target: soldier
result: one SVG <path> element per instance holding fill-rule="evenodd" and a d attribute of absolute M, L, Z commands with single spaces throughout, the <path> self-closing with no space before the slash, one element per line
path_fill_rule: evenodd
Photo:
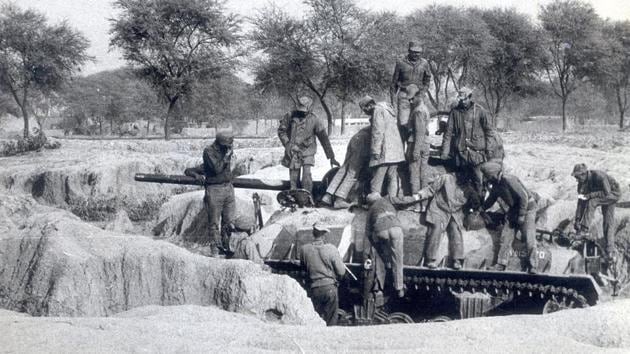
<path fill-rule="evenodd" d="M 211 246 L 210 254 L 213 258 L 219 256 L 220 250 L 227 246 L 222 244 L 222 236 L 234 228 L 232 224 L 235 214 L 235 197 L 232 183 L 231 160 L 233 152 L 232 146 L 233 142 L 233 137 L 232 132 L 225 131 L 218 133 L 213 144 L 204 149 L 203 154 L 203 176 L 198 173 L 198 169 L 187 169 L 185 174 L 193 176 L 198 180 L 204 181 L 205 187 L 204 203 L 208 214 L 208 219 L 210 231 L 210 238 L 206 242 Z"/>
<path fill-rule="evenodd" d="M 403 147 L 400 135 L 396 125 L 393 108 L 388 104 L 384 102 L 376 103 L 371 96 L 366 96 L 359 101 L 359 105 L 363 112 L 370 117 L 371 129 L 371 154 L 369 166 L 372 170 L 372 176 L 370 186 L 370 191 L 380 193 L 386 176 L 388 179 L 387 191 L 389 196 L 396 196 L 398 192 L 398 164 L 405 160 Z"/>
<path fill-rule="evenodd" d="M 310 289 L 309 294 L 316 311 L 326 322 L 328 326 L 336 325 L 337 321 L 338 297 L 338 281 L 342 279 L 345 274 L 345 266 L 336 247 L 331 244 L 326 244 L 324 241 L 325 237 L 329 232 L 328 228 L 321 222 L 316 222 L 313 226 L 313 231 L 314 241 L 310 244 L 305 244 L 301 249 L 301 264 L 307 269 Z"/>
<path fill-rule="evenodd" d="M 428 139 L 429 133 L 427 127 L 430 116 L 427 108 L 423 101 L 423 93 L 413 84 L 408 86 L 406 90 L 411 106 L 411 112 L 409 120 L 409 136 L 407 142 L 407 158 L 409 173 L 409 181 L 411 190 L 411 194 L 415 194 L 423 188 L 426 187 L 427 181 L 429 150 L 429 144 Z"/>
<path fill-rule="evenodd" d="M 464 178 L 458 178 L 453 174 L 444 174 L 439 176 L 426 187 L 417 192 L 420 199 L 425 200 L 431 198 L 426 215 L 426 220 L 429 225 L 427 232 L 428 240 L 426 254 L 426 266 L 430 268 L 437 268 L 439 261 L 437 258 L 437 254 L 444 230 L 447 234 L 449 243 L 449 256 L 452 260 L 452 268 L 457 270 L 462 268 L 464 256 L 462 233 L 463 223 L 463 209 L 470 197 L 474 192 L 468 183 Z"/>
<path fill-rule="evenodd" d="M 394 204 L 399 205 L 408 205 L 421 201 L 418 196 L 409 197 L 411 196 L 402 197 L 390 196 L 382 197 L 378 192 L 372 192 L 367 197 L 368 204 L 370 205 L 368 212 L 366 233 L 371 243 L 376 249 L 379 255 L 383 261 L 389 261 L 391 265 L 393 276 L 393 285 L 399 297 L 404 297 L 403 276 L 403 243 L 404 235 Z M 385 272 L 384 267 L 377 265 L 377 270 L 376 274 L 381 286 L 384 285 Z"/>
<path fill-rule="evenodd" d="M 293 190 L 297 189 L 301 178 L 301 188 L 306 190 L 312 194 L 312 181 L 311 168 L 314 164 L 314 157 L 317 147 L 315 137 L 318 138 L 332 166 L 339 166 L 339 164 L 335 159 L 334 154 L 327 133 L 326 124 L 311 112 L 312 100 L 305 96 L 298 99 L 296 110 L 286 114 L 279 124 L 278 131 L 278 135 L 285 149 L 285 155 L 282 161 L 282 165 L 289 168 L 291 189 Z"/>
<path fill-rule="evenodd" d="M 423 94 L 428 90 L 431 79 L 431 74 L 428 61 L 420 57 L 422 49 L 419 45 L 412 41 L 409 44 L 407 56 L 398 60 L 395 65 L 394 72 L 390 89 L 390 101 L 392 105 L 397 107 L 397 112 L 396 116 L 402 137 L 406 140 L 407 133 L 407 127 L 410 110 L 410 104 L 409 100 L 411 96 L 406 90 L 409 84 L 415 84 Z"/>
<path fill-rule="evenodd" d="M 493 147 L 495 132 L 488 122 L 487 115 L 484 109 L 472 100 L 472 90 L 463 86 L 458 93 L 458 102 L 451 110 L 448 120 L 447 129 L 443 137 L 441 158 L 446 161 L 452 154 L 456 166 L 468 174 L 468 178 L 472 179 L 477 195 L 476 199 L 479 200 L 483 194 L 483 176 L 479 166 L 487 160 L 489 148 Z"/>
<path fill-rule="evenodd" d="M 489 196 L 484 202 L 482 208 L 486 210 L 492 207 L 499 197 L 503 201 L 502 205 L 506 208 L 506 224 L 503 229 L 498 247 L 495 246 L 495 254 L 498 248 L 496 270 L 506 270 L 515 235 L 518 231 L 526 241 L 529 258 L 528 268 L 530 273 L 536 273 L 538 264 L 536 249 L 536 219 L 537 204 L 534 193 L 529 191 L 517 177 L 509 174 L 503 174 L 502 164 L 495 162 L 486 162 L 479 167 L 492 186 Z"/>
<path fill-rule="evenodd" d="M 580 163 L 575 165 L 573 170 L 572 175 L 578 182 L 578 199 L 574 226 L 579 238 L 588 235 L 590 226 L 596 209 L 600 205 L 603 218 L 603 232 L 606 243 L 606 251 L 609 258 L 614 260 L 615 254 L 615 241 L 614 216 L 615 206 L 621 195 L 620 188 L 616 180 L 605 172 L 598 170 L 588 170 L 586 164 Z"/>
<path fill-rule="evenodd" d="M 338 209 L 350 207 L 351 203 L 349 195 L 362 177 L 367 174 L 367 166 L 369 162 L 370 150 L 366 147 L 370 145 L 370 141 L 371 127 L 364 127 L 355 134 L 349 141 L 345 158 L 344 163 L 331 181 L 322 200 L 324 204 L 333 206 Z"/>

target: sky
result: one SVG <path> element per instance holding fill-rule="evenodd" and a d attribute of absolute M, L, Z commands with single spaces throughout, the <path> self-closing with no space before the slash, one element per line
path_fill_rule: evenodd
<path fill-rule="evenodd" d="M 89 55 L 95 57 L 96 61 L 85 66 L 82 70 L 82 74 L 90 74 L 104 70 L 109 70 L 124 66 L 124 62 L 120 57 L 120 53 L 109 48 L 109 19 L 115 17 L 116 13 L 111 0 L 18 0 L 13 2 L 23 8 L 32 8 L 44 13 L 50 21 L 54 23 L 65 20 L 73 27 L 81 31 L 90 41 Z M 540 6 L 551 2 L 551 0 L 490 0 L 478 1 L 444 0 L 440 1 L 432 0 L 355 0 L 361 8 L 377 11 L 394 11 L 402 15 L 406 15 L 416 10 L 435 3 L 446 4 L 457 6 L 475 6 L 484 8 L 499 7 L 509 8 L 513 7 L 535 19 Z M 227 0 L 227 7 L 230 11 L 246 18 L 255 14 L 257 10 L 272 2 L 294 15 L 299 17 L 304 8 L 300 0 Z M 630 20 L 630 0 L 588 0 L 594 7 L 601 17 L 616 20 Z M 10 0 L 0 0 L 4 4 Z"/>

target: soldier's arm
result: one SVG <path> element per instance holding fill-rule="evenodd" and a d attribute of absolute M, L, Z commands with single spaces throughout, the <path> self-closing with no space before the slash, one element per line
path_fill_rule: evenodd
<path fill-rule="evenodd" d="M 199 175 L 203 175 L 203 164 L 201 164 L 194 167 L 184 169 L 184 173 L 186 176 L 195 177 L 195 178 Z"/>
<path fill-rule="evenodd" d="M 420 202 L 420 198 L 417 194 L 413 196 L 404 196 L 400 197 L 396 196 L 388 196 L 388 199 L 391 204 L 398 207 L 403 206 L 407 206 L 416 203 Z"/>
<path fill-rule="evenodd" d="M 446 131 L 444 132 L 443 137 L 442 146 L 441 159 L 446 160 L 450 156 L 451 141 L 453 133 L 454 117 L 454 110 L 451 110 L 448 118 Z"/>
<path fill-rule="evenodd" d="M 518 209 L 518 213 L 519 217 L 523 217 L 527 214 L 528 198 L 528 194 L 521 183 L 519 181 L 509 178 L 511 179 L 506 179 L 507 184 L 510 189 L 516 194 L 519 201 Z"/>
<path fill-rule="evenodd" d="M 446 175 L 440 175 L 426 187 L 422 189 L 418 192 L 418 195 L 421 200 L 425 200 L 430 198 L 434 196 L 438 191 L 444 187 L 446 179 Z"/>
<path fill-rule="evenodd" d="M 325 153 L 328 159 L 334 159 L 334 152 L 331 145 L 327 132 L 327 127 L 323 120 L 316 117 L 315 133 L 320 142 Z"/>
<path fill-rule="evenodd" d="M 611 186 L 608 179 L 606 175 L 603 175 L 597 172 L 591 172 L 592 176 L 591 178 L 595 178 L 599 180 L 603 190 L 592 191 L 584 196 L 588 199 L 597 198 L 601 198 L 609 196 L 611 192 Z"/>
<path fill-rule="evenodd" d="M 204 151 L 203 158 L 204 164 L 208 166 L 216 173 L 220 173 L 224 171 L 227 165 L 228 164 L 209 150 L 211 149 L 205 149 Z"/>
<path fill-rule="evenodd" d="M 385 119 L 384 114 L 382 109 L 376 108 L 374 112 L 371 133 L 371 151 L 372 155 L 381 155 L 382 151 L 382 146 L 384 137 Z"/>
<path fill-rule="evenodd" d="M 491 144 L 491 139 L 494 138 L 494 137 L 496 133 L 494 129 L 490 123 L 489 123 L 486 111 L 483 108 L 479 107 L 479 111 L 480 121 L 482 128 L 484 132 L 486 146 L 486 150 Z"/>
<path fill-rule="evenodd" d="M 400 67 L 398 62 L 396 62 L 393 75 L 392 80 L 390 87 L 390 102 L 394 107 L 396 103 L 396 96 L 398 89 L 398 84 L 400 73 Z"/>
<path fill-rule="evenodd" d="M 282 145 L 286 147 L 290 140 L 290 135 L 289 137 L 290 132 L 289 129 L 291 117 L 291 113 L 288 113 L 280 120 L 279 125 L 277 131 L 278 136 L 282 144 Z"/>
<path fill-rule="evenodd" d="M 345 274 L 346 271 L 345 266 L 341 257 L 338 251 L 335 247 L 331 245 L 331 262 L 333 266 L 337 279 L 342 279 Z"/>

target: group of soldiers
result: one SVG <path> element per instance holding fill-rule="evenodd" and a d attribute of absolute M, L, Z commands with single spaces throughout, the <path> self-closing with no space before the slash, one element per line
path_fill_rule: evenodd
<path fill-rule="evenodd" d="M 411 41 L 407 55 L 396 63 L 390 93 L 390 102 L 377 102 L 369 95 L 357 102 L 361 110 L 369 117 L 370 125 L 358 131 L 350 140 L 344 162 L 330 182 L 320 203 L 333 208 L 346 208 L 356 204 L 368 204 L 366 235 L 383 261 L 391 265 L 393 287 L 399 297 L 404 297 L 403 270 L 403 229 L 396 210 L 403 208 L 424 214 L 428 230 L 424 267 L 435 268 L 439 266 L 438 250 L 443 233 L 448 236 L 450 267 L 457 270 L 463 267 L 464 254 L 462 234 L 465 215 L 472 211 L 484 212 L 499 204 L 504 213 L 504 225 L 501 237 L 495 248 L 494 270 L 506 270 L 515 235 L 520 234 L 527 244 L 529 261 L 525 268 L 531 273 L 537 273 L 535 229 L 538 194 L 528 189 L 516 176 L 505 172 L 503 161 L 504 155 L 501 139 L 490 123 L 484 109 L 473 101 L 473 91 L 465 87 L 459 88 L 456 102 L 451 105 L 440 148 L 440 160 L 449 161 L 453 171 L 430 178 L 428 164 L 430 149 L 428 125 L 430 114 L 424 100 L 431 78 L 427 61 L 420 57 L 421 48 Z M 295 108 L 281 119 L 277 134 L 285 149 L 282 164 L 289 169 L 290 187 L 313 192 L 312 169 L 319 140 L 332 167 L 339 166 L 329 140 L 325 123 L 312 112 L 312 100 L 308 97 L 299 97 Z M 205 202 L 209 218 L 211 255 L 222 253 L 222 235 L 234 229 L 234 196 L 230 166 L 233 136 L 223 131 L 203 153 L 203 165 L 187 174 L 205 180 Z M 325 236 L 329 231 L 324 224 L 316 223 L 313 227 L 314 243 L 302 246 L 301 261 L 309 273 L 310 295 L 317 311 L 328 324 L 335 324 L 337 303 L 337 284 L 346 271 L 336 247 L 325 243 Z M 610 258 L 614 256 L 614 231 L 613 226 L 615 204 L 620 197 L 619 186 L 613 178 L 602 171 L 590 170 L 583 164 L 577 164 L 572 173 L 578 182 L 578 203 L 574 226 L 579 237 L 587 234 L 596 208 L 602 205 L 606 250 Z M 377 266 L 375 287 L 385 288 L 385 265 Z"/>

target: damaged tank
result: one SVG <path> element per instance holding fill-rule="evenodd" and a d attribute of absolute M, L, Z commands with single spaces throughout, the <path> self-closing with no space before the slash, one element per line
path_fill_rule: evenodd
<path fill-rule="evenodd" d="M 322 221 L 329 225 L 330 232 L 326 241 L 337 247 L 348 270 L 347 275 L 339 284 L 340 324 L 359 325 L 437 321 L 496 315 L 546 313 L 568 308 L 593 306 L 600 301 L 601 290 L 597 279 L 603 260 L 595 244 L 586 242 L 581 246 L 584 259 L 584 274 L 563 274 L 567 264 L 559 264 L 569 251 L 557 245 L 566 246 L 567 236 L 560 232 L 538 232 L 537 254 L 540 259 L 536 275 L 523 272 L 527 255 L 525 243 L 515 238 L 510 261 L 506 271 L 485 270 L 493 263 L 493 241 L 499 237 L 501 229 L 490 226 L 479 230 L 466 232 L 464 238 L 465 259 L 462 270 L 453 270 L 446 267 L 450 261 L 447 256 L 446 236 L 442 238 L 440 249 L 442 267 L 435 269 L 423 268 L 427 226 L 422 214 L 409 210 L 398 210 L 398 217 L 402 221 L 404 234 L 404 282 L 406 290 L 404 298 L 397 298 L 393 289 L 388 288 L 391 282 L 391 274 L 387 275 L 384 291 L 374 291 L 374 263 L 382 261 L 372 247 L 366 234 L 367 209 L 359 206 L 342 211 L 313 206 L 325 191 L 326 183 L 334 172 L 330 171 L 322 180 L 314 183 L 313 198 L 307 193 L 288 191 L 288 181 L 267 180 L 237 177 L 233 182 L 235 188 L 259 189 L 280 191 L 277 199 L 283 207 L 271 216 L 264 226 L 261 218 L 256 217 L 258 232 L 274 242 L 259 248 L 272 272 L 289 275 L 307 289 L 305 269 L 301 268 L 299 251 L 302 245 L 312 242 L 312 225 L 317 221 Z M 192 177 L 138 174 L 135 180 L 143 182 L 189 184 L 201 184 Z"/>

